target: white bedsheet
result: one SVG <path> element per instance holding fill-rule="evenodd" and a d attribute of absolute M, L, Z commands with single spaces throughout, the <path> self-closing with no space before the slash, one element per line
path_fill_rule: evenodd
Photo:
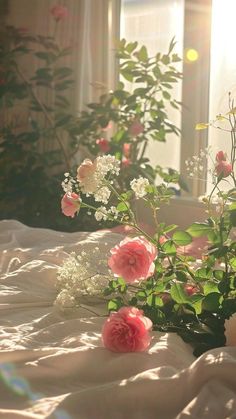
<path fill-rule="evenodd" d="M 7 419 L 23 418 L 98 419 L 166 419 L 174 418 L 215 419 L 236 418 L 236 348 L 221 348 L 208 352 L 196 360 L 192 354 L 192 350 L 176 334 L 163 334 L 154 331 L 150 351 L 143 353 L 119 354 L 110 352 L 101 346 L 100 333 L 104 318 L 94 316 L 84 309 L 80 309 L 72 318 L 65 318 L 54 309 L 53 304 L 56 295 L 55 284 L 57 270 L 68 253 L 99 246 L 102 253 L 121 239 L 120 235 L 108 232 L 82 233 L 60 233 L 49 230 L 29 228 L 16 221 L 0 221 L 0 267 L 1 271 L 0 284 L 0 371 L 4 372 L 4 366 L 13 365 L 15 377 L 24 378 L 30 386 L 34 402 L 18 395 L 1 378 L 0 385 L 0 418 Z M 102 315 L 106 313 L 105 307 L 95 299 L 85 299 L 84 305 Z"/>

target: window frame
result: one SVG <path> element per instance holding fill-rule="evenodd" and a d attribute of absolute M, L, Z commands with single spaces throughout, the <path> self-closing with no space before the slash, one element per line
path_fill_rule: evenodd
<path fill-rule="evenodd" d="M 196 131 L 194 126 L 199 122 L 206 122 L 209 118 L 210 71 L 211 22 L 212 0 L 185 0 L 184 9 L 184 32 L 183 55 L 182 107 L 181 112 L 181 130 L 180 153 L 180 172 L 187 181 L 189 186 L 189 192 L 182 192 L 180 199 L 197 201 L 198 197 L 206 193 L 206 185 L 197 179 L 190 179 L 187 174 L 185 161 L 190 157 L 194 155 L 199 155 L 200 150 L 206 148 L 208 143 L 208 130 Z M 109 12 L 112 17 L 113 25 L 112 29 L 108 24 L 109 32 L 108 37 L 113 42 L 115 38 L 120 39 L 121 0 L 109 0 Z M 109 58 L 110 64 L 110 81 L 109 86 L 114 87 L 118 80 L 118 64 L 115 58 L 114 48 Z M 193 48 L 197 50 L 199 59 L 191 63 L 185 59 L 185 53 L 189 48 Z M 192 29 L 197 27 L 197 32 Z M 111 52 L 112 43 L 110 43 L 110 50 Z M 196 85 L 193 87 L 193 80 Z"/>

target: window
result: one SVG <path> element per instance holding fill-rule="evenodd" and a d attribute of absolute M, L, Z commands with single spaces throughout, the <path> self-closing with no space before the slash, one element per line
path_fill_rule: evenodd
<path fill-rule="evenodd" d="M 166 144 L 156 143 L 151 143 L 148 154 L 153 164 L 159 163 L 165 166 L 170 166 L 179 170 L 187 178 L 185 160 L 195 154 L 199 154 L 200 150 L 207 145 L 207 131 L 195 132 L 195 123 L 208 121 L 209 109 L 209 91 L 210 57 L 211 17 L 211 0 L 121 0 L 121 24 L 120 35 L 130 41 L 136 40 L 146 45 L 150 53 L 165 52 L 172 37 L 175 36 L 177 41 L 176 52 L 184 58 L 179 70 L 184 72 L 183 82 L 178 84 L 173 92 L 176 99 L 183 102 L 182 112 L 169 110 L 170 119 L 182 129 L 181 139 L 177 139 L 176 136 L 170 136 Z M 206 184 L 194 178 L 192 181 L 188 181 L 191 191 L 189 196 L 196 197 L 206 192 Z M 216 0 L 215 3 L 223 3 Z"/>

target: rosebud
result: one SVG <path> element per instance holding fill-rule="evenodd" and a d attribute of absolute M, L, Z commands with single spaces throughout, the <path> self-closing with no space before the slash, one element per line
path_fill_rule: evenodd
<path fill-rule="evenodd" d="M 222 161 L 226 161 L 226 153 L 222 152 L 224 151 L 219 151 L 216 155 L 216 161 L 218 162 Z"/>
<path fill-rule="evenodd" d="M 96 140 L 96 143 L 100 149 L 101 152 L 106 153 L 110 150 L 110 145 L 108 140 L 104 138 L 101 138 Z"/>
<path fill-rule="evenodd" d="M 142 133 L 144 131 L 144 127 L 142 123 L 137 119 L 134 119 L 128 130 L 130 135 L 135 137 Z"/>
<path fill-rule="evenodd" d="M 126 158 L 129 158 L 130 157 L 131 149 L 131 144 L 129 143 L 124 143 L 123 146 L 123 153 Z"/>
<path fill-rule="evenodd" d="M 122 168 L 128 168 L 130 166 L 131 162 L 131 160 L 127 158 L 123 158 L 121 164 Z"/>
<path fill-rule="evenodd" d="M 68 14 L 68 10 L 65 6 L 59 5 L 54 5 L 50 10 L 51 15 L 53 16 L 56 21 L 64 20 L 64 19 L 68 17 L 69 13 Z"/>
<path fill-rule="evenodd" d="M 80 208 L 81 202 L 80 198 L 78 194 L 71 192 L 73 193 L 66 193 L 63 197 L 61 201 L 61 207 L 62 213 L 66 216 L 74 218 L 76 212 L 78 212 Z"/>
<path fill-rule="evenodd" d="M 226 161 L 224 160 L 220 160 L 216 166 L 215 165 L 215 170 L 218 177 L 222 177 L 224 178 L 229 176 L 232 172 L 232 165 Z"/>
<path fill-rule="evenodd" d="M 195 286 L 186 284 L 184 287 L 185 291 L 186 292 L 188 296 L 190 296 L 198 292 L 199 291 L 197 287 Z"/>

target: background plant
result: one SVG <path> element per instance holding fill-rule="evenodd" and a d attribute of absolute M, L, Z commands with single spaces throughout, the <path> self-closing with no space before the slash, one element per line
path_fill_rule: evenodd
<path fill-rule="evenodd" d="M 124 38 L 117 45 L 117 57 L 119 61 L 119 73 L 124 82 L 120 80 L 116 89 L 101 96 L 99 102 L 91 103 L 87 105 L 89 109 L 82 112 L 78 120 L 78 124 L 72 128 L 72 133 L 78 137 L 78 145 L 83 145 L 90 151 L 90 157 L 100 154 L 112 154 L 122 162 L 120 175 L 118 181 L 118 190 L 127 187 L 134 176 L 145 175 L 149 180 L 154 181 L 157 174 L 162 177 L 171 176 L 177 180 L 181 187 L 187 188 L 179 174 L 171 168 L 165 171 L 159 166 L 153 168 L 145 154 L 148 144 L 152 140 L 159 142 L 165 142 L 168 135 L 172 133 L 179 136 L 180 130 L 168 117 L 167 108 L 171 106 L 176 109 L 180 108 L 179 102 L 174 98 L 171 89 L 181 79 L 182 75 L 176 68 L 176 63 L 182 60 L 173 52 L 175 45 L 174 38 L 170 43 L 169 48 L 166 54 L 157 53 L 154 57 L 149 56 L 145 46 L 141 46 L 136 42 L 127 43 Z"/>
<path fill-rule="evenodd" d="M 85 152 L 94 155 L 112 153 L 122 162 L 122 171 L 115 184 L 119 191 L 128 186 L 130 181 L 136 174 L 144 175 L 153 181 L 157 175 L 182 187 L 186 186 L 176 170 L 157 167 L 153 168 L 145 154 L 146 148 L 151 138 L 157 141 L 165 141 L 168 134 L 173 133 L 179 136 L 179 130 L 168 118 L 166 109 L 169 104 L 175 108 L 179 108 L 179 104 L 171 95 L 172 86 L 181 79 L 181 74 L 174 66 L 180 59 L 173 51 L 175 44 L 173 39 L 166 54 L 157 53 L 154 57 L 149 57 L 145 46 L 139 46 L 137 42 L 131 43 L 121 40 L 117 48 L 117 57 L 120 62 L 120 74 L 126 81 L 133 82 L 131 91 L 126 90 L 124 82 L 119 82 L 117 89 L 101 96 L 99 101 L 88 104 L 88 110 L 76 115 L 70 102 L 73 83 L 73 70 L 65 64 L 65 57 L 71 54 L 71 47 L 61 47 L 56 40 L 61 20 L 67 18 L 68 12 L 64 7 L 55 6 L 51 11 L 55 24 L 54 36 L 30 34 L 25 28 L 3 27 L 1 31 L 0 64 L 0 106 L 1 112 L 0 135 L 0 178 L 1 218 L 13 218 L 29 225 L 64 230 L 93 230 L 110 223 L 93 221 L 82 208 L 79 220 L 70 222 L 62 216 L 57 201 L 62 175 L 75 167 L 75 159 L 81 159 Z"/>

